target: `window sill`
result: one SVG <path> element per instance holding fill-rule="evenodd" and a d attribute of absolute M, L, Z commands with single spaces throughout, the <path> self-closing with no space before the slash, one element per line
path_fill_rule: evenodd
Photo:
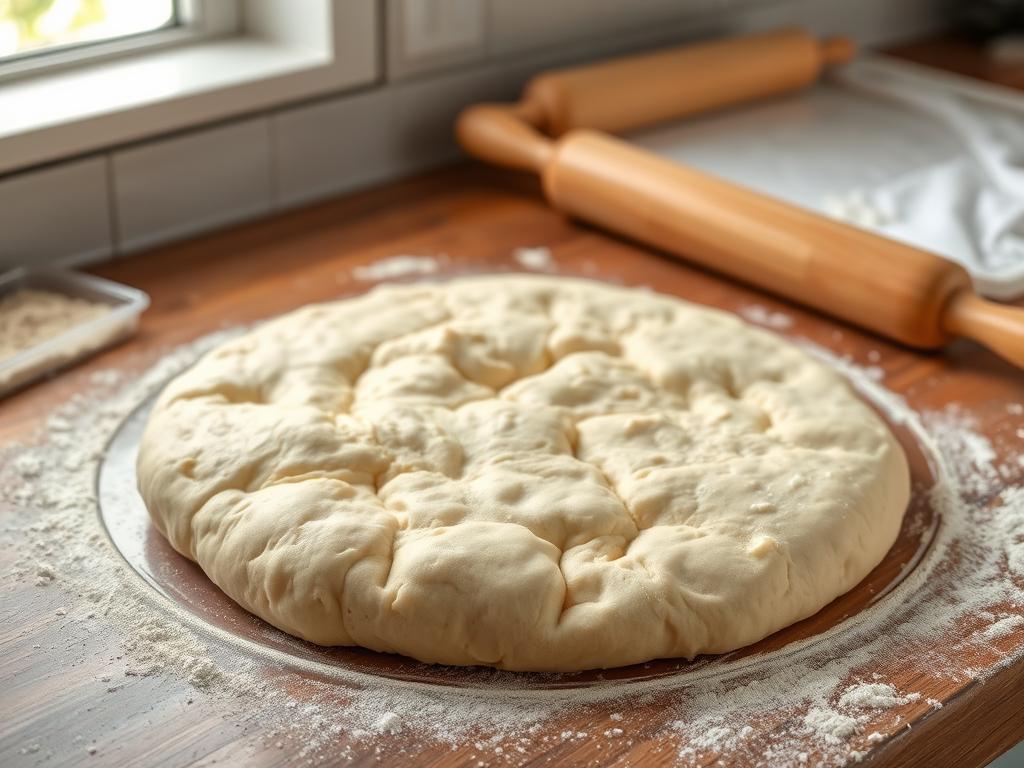
<path fill-rule="evenodd" d="M 346 16 L 346 12 L 335 12 L 330 39 L 313 41 L 275 40 L 257 34 L 205 41 L 9 82 L 0 87 L 0 173 L 93 151 L 323 93 L 370 83 L 376 76 L 373 15 L 359 14 L 358 20 Z"/>

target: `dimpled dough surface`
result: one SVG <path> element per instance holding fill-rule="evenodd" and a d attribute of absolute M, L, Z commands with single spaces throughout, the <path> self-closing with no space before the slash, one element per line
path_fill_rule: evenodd
<path fill-rule="evenodd" d="M 169 384 L 154 407 L 137 461 L 140 489 L 158 530 L 238 604 L 287 632 L 321 645 L 358 645 L 438 663 L 491 665 L 514 670 L 574 670 L 731 651 L 814 613 L 856 584 L 880 561 L 897 536 L 909 492 L 907 461 L 888 429 L 836 373 L 784 341 L 722 313 L 656 294 L 574 279 L 509 275 L 380 288 L 362 297 L 302 308 L 221 346 Z"/>

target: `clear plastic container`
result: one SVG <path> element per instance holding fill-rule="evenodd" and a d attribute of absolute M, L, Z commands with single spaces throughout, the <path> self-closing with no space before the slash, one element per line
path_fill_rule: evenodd
<path fill-rule="evenodd" d="M 22 267 L 0 275 L 0 298 L 26 289 L 51 292 L 110 306 L 111 311 L 70 328 L 51 338 L 0 361 L 0 398 L 5 396 L 35 379 L 75 362 L 132 335 L 137 328 L 141 314 L 149 306 L 149 296 L 142 291 L 101 278 L 67 270 Z"/>

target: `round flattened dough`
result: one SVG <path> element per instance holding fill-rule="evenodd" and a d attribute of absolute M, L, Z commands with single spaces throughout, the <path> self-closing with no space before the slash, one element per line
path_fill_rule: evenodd
<path fill-rule="evenodd" d="M 514 670 L 575 670 L 734 650 L 812 614 L 859 582 L 879 562 L 896 538 L 910 491 L 905 456 L 887 428 L 836 373 L 780 339 L 725 314 L 652 293 L 573 279 L 505 275 L 378 289 L 362 297 L 300 309 L 216 349 L 166 387 L 150 418 L 137 461 L 140 489 L 156 525 L 176 550 L 199 563 L 210 578 L 239 604 L 285 631 L 323 645 L 355 644 L 439 663 L 491 665 Z"/>

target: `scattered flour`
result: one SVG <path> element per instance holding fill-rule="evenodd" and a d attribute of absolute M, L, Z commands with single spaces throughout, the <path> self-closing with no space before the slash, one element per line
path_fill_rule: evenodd
<path fill-rule="evenodd" d="M 516 249 L 513 253 L 513 257 L 518 264 L 526 269 L 545 272 L 553 270 L 554 264 L 550 250 L 545 247 L 524 247 Z"/>
<path fill-rule="evenodd" d="M 440 268 L 444 257 L 437 257 L 406 255 L 397 255 L 376 261 L 368 265 L 356 267 L 352 270 L 352 274 L 358 281 L 383 281 L 395 278 L 436 273 Z"/>
<path fill-rule="evenodd" d="M 28 478 L 33 478 L 38 476 L 44 467 L 39 457 L 31 454 L 24 454 L 15 458 L 12 463 L 16 472 L 22 476 Z"/>
<path fill-rule="evenodd" d="M 878 709 L 896 707 L 919 699 L 921 694 L 913 693 L 901 696 L 892 685 L 881 683 L 862 683 L 849 687 L 844 691 L 839 700 L 839 707 L 870 708 Z"/>
<path fill-rule="evenodd" d="M 883 368 L 876 366 L 864 366 L 861 370 L 864 376 L 876 382 L 881 382 L 885 376 L 885 372 Z"/>
<path fill-rule="evenodd" d="M 51 583 L 57 578 L 57 574 L 52 565 L 44 562 L 39 562 L 35 568 L 35 573 L 36 577 L 35 582 L 36 586 L 45 586 Z"/>
<path fill-rule="evenodd" d="M 375 722 L 373 730 L 377 733 L 388 735 L 394 735 L 400 733 L 403 729 L 401 718 L 393 712 L 387 711 Z"/>
<path fill-rule="evenodd" d="M 975 430 L 977 425 L 974 418 L 954 406 L 942 412 L 926 414 L 924 420 L 930 432 L 943 442 L 965 465 L 961 467 L 961 483 L 966 490 L 980 496 L 990 492 L 992 488 L 1000 486 L 999 459 L 994 447 L 990 440 Z"/>
<path fill-rule="evenodd" d="M 122 651 L 104 684 L 112 697 L 140 676 L 197 688 L 202 696 L 233 701 L 234 709 L 258 720 L 265 747 L 279 745 L 309 759 L 348 759 L 385 754 L 394 735 L 456 747 L 480 742 L 488 764 L 519 764 L 538 748 L 538 725 L 568 741 L 631 735 L 631 712 L 656 704 L 666 713 L 667 728 L 655 735 L 684 765 L 714 754 L 727 763 L 739 757 L 776 766 L 841 765 L 864 756 L 880 732 L 875 718 L 897 707 L 909 720 L 919 708 L 942 705 L 878 681 L 858 682 L 861 669 L 913 665 L 900 649 L 924 641 L 933 649 L 914 671 L 941 681 L 968 683 L 981 673 L 963 669 L 962 659 L 975 645 L 1009 663 L 1024 653 L 1020 645 L 989 642 L 1019 631 L 1024 603 L 1024 494 L 1017 455 L 992 445 L 959 410 L 919 415 L 868 371 L 818 348 L 811 351 L 831 364 L 922 446 L 936 480 L 928 495 L 941 520 L 928 549 L 889 594 L 829 631 L 762 656 L 708 660 L 684 666 L 682 673 L 573 684 L 572 677 L 525 676 L 495 671 L 430 669 L 414 679 L 396 679 L 362 672 L 331 661 L 310 661 L 259 646 L 204 623 L 156 593 L 131 570 L 110 545 L 98 521 L 95 476 L 108 441 L 125 418 L 166 380 L 231 333 L 220 333 L 175 350 L 142 375 L 98 374 L 89 393 L 74 396 L 53 414 L 34 445 L 9 447 L 0 457 L 0 498 L 15 512 L 5 516 L 3 533 L 17 557 L 7 581 L 61 595 L 69 625 L 101 626 L 105 643 Z M 565 729 L 571 722 L 603 722 L 609 709 L 616 724 L 593 732 Z M 985 610 L 1002 618 L 969 632 L 961 629 Z M 381 267 L 375 264 L 373 280 L 409 272 L 407 267 Z M 64 662 L 68 647 L 46 649 L 55 665 Z M 426 261 L 415 261 L 414 274 L 435 271 Z M 771 747 L 758 740 L 771 731 Z"/>
<path fill-rule="evenodd" d="M 991 625 L 981 633 L 986 640 L 994 640 L 1005 637 L 1009 635 L 1024 626 L 1024 616 L 1020 615 L 1012 615 L 999 620 Z"/>
<path fill-rule="evenodd" d="M 171 673 L 182 676 L 195 687 L 201 690 L 207 690 L 221 683 L 225 677 L 208 655 L 208 648 L 193 635 L 181 632 L 163 618 L 155 616 L 139 617 L 123 644 L 129 663 L 125 673 L 129 677 L 135 676 L 144 677 L 153 675 Z"/>
<path fill-rule="evenodd" d="M 858 724 L 855 718 L 821 707 L 812 707 L 804 718 L 804 723 L 814 737 L 831 744 L 841 744 L 857 732 Z"/>
<path fill-rule="evenodd" d="M 793 319 L 790 315 L 780 312 L 773 311 L 759 304 L 752 304 L 744 307 L 740 309 L 741 316 L 753 323 L 778 330 L 783 330 L 792 327 L 794 323 Z"/>
<path fill-rule="evenodd" d="M 993 525 L 995 534 L 1000 536 L 1004 543 L 1008 567 L 1011 573 L 1019 579 L 1024 579 L 1024 514 L 994 514 L 989 522 Z M 996 509 L 1003 509 L 1024 510 L 1024 486 L 1019 485 L 1002 490 L 1000 497 L 1001 503 Z"/>

